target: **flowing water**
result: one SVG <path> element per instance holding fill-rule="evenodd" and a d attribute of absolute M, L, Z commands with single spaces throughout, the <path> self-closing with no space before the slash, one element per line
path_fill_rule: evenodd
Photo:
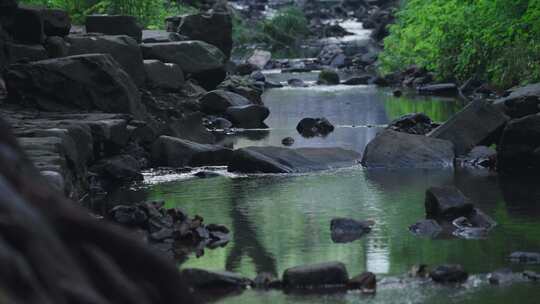
<path fill-rule="evenodd" d="M 337 260 L 345 263 L 351 276 L 367 270 L 382 278 L 376 297 L 367 297 L 354 292 L 322 295 L 286 294 L 280 291 L 246 291 L 242 294 L 219 299 L 220 303 L 510 303 L 539 303 L 540 287 L 532 283 L 518 283 L 506 286 L 490 287 L 482 275 L 475 275 L 463 288 L 440 287 L 396 280 L 416 264 L 461 263 L 471 274 L 482 274 L 510 265 L 517 271 L 527 269 L 539 271 L 539 267 L 508 264 L 505 257 L 513 251 L 540 251 L 540 189 L 530 180 L 504 180 L 486 171 L 479 170 L 455 172 L 451 170 L 369 171 L 358 166 L 334 171 L 289 176 L 281 175 L 242 176 L 229 174 L 209 179 L 196 179 L 188 175 L 172 176 L 176 181 L 162 182 L 167 176 L 149 176 L 147 186 L 116 199 L 121 202 L 156 199 L 165 200 L 169 207 L 178 206 L 193 214 L 202 214 L 206 222 L 224 224 L 232 229 L 233 239 L 226 247 L 207 251 L 200 259 L 193 256 L 179 266 L 234 271 L 253 278 L 258 272 L 271 272 L 279 277 L 286 268 L 299 265 Z M 369 86 L 318 86 L 307 88 L 287 88 L 270 90 L 264 94 L 264 103 L 272 110 L 267 122 L 269 130 L 237 135 L 227 139 L 237 147 L 253 145 L 280 145 L 282 137 L 291 136 L 296 140 L 294 147 L 340 146 L 362 152 L 365 146 L 391 119 L 410 112 L 424 112 L 437 121 L 443 121 L 462 107 L 459 101 L 432 98 L 393 97 L 390 92 Z M 407 227 L 424 216 L 424 194 L 426 188 L 435 185 L 456 185 L 480 208 L 495 219 L 499 224 L 486 240 L 430 239 L 417 238 L 408 232 Z M 335 217 L 348 217 L 374 220 L 376 224 L 373 231 L 359 240 L 345 244 L 334 244 L 330 237 L 329 221 Z M 326 117 L 337 126 L 336 130 L 325 138 L 302 138 L 295 130 L 297 122 L 305 116 Z M 292 76 L 310 80 L 314 75 L 275 75 L 270 76 L 279 81 Z"/>

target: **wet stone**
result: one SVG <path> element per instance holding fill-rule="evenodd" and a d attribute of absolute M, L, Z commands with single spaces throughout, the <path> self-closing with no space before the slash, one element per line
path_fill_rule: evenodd
<path fill-rule="evenodd" d="M 509 259 L 512 262 L 517 263 L 536 264 L 540 263 L 540 253 L 534 252 L 512 252 L 514 253 L 510 254 Z"/>
<path fill-rule="evenodd" d="M 446 265 L 442 265 L 438 266 L 430 272 L 430 276 L 432 280 L 438 283 L 461 283 L 466 281 L 468 277 L 468 273 L 464 271 L 463 267 L 461 265 L 453 264 L 448 264 Z"/>

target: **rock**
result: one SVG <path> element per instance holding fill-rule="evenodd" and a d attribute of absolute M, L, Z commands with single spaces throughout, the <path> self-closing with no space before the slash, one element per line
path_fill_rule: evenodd
<path fill-rule="evenodd" d="M 452 263 L 447 265 L 442 265 L 438 266 L 430 272 L 430 278 L 437 283 L 462 283 L 466 281 L 468 277 L 468 273 L 464 271 L 462 266 L 457 264 L 453 265 Z"/>
<path fill-rule="evenodd" d="M 409 277 L 416 278 L 426 278 L 428 275 L 428 266 L 425 264 L 420 264 L 416 265 L 413 265 L 409 271 L 408 274 Z"/>
<path fill-rule="evenodd" d="M 200 290 L 203 289 L 241 289 L 245 288 L 251 284 L 251 280 L 235 273 L 223 271 L 224 272 L 217 272 L 193 268 L 186 268 L 181 271 L 181 275 L 188 284 L 192 287 Z"/>
<path fill-rule="evenodd" d="M 253 173 L 296 173 L 325 170 L 343 167 L 348 167 L 357 164 L 360 155 L 356 152 L 338 148 L 306 148 L 292 149 L 280 147 L 247 147 L 233 151 L 233 156 L 229 164 L 228 170 L 232 172 Z"/>
<path fill-rule="evenodd" d="M 58 191 L 64 193 L 66 189 L 66 186 L 65 181 L 63 177 L 60 173 L 53 171 L 49 171 L 45 170 L 40 172 L 50 184 L 53 187 Z"/>
<path fill-rule="evenodd" d="M 253 287 L 259 289 L 279 288 L 282 284 L 274 275 L 269 273 L 264 272 L 257 274 L 257 275 L 253 281 Z"/>
<path fill-rule="evenodd" d="M 110 54 L 122 67 L 131 77 L 137 86 L 141 86 L 144 85 L 146 77 L 141 51 L 136 41 L 131 37 L 124 35 L 118 36 L 96 35 L 71 35 L 65 38 L 69 45 L 69 55 L 78 55 L 98 53 Z"/>
<path fill-rule="evenodd" d="M 480 167 L 486 168 L 495 169 L 496 167 L 497 152 L 493 148 L 485 146 L 477 146 L 472 149 L 467 155 L 460 157 L 456 158 L 456 165 L 466 168 L 469 167 L 475 168 Z"/>
<path fill-rule="evenodd" d="M 68 43 L 64 40 L 64 38 L 56 36 L 50 36 L 52 37 L 47 37 L 47 38 L 44 45 L 48 55 L 48 57 L 53 58 L 57 58 L 69 56 L 69 47 Z"/>
<path fill-rule="evenodd" d="M 347 285 L 349 289 L 358 289 L 362 290 L 363 293 L 375 293 L 376 289 L 376 276 L 374 273 L 370 272 L 364 272 L 350 279 Z"/>
<path fill-rule="evenodd" d="M 508 118 L 498 110 L 486 101 L 480 100 L 472 102 L 459 112 L 454 115 L 447 121 L 439 127 L 432 131 L 428 136 L 434 138 L 442 139 L 451 141 L 454 145 L 456 155 L 463 155 L 467 153 L 474 147 L 480 145 L 489 145 L 494 142 L 498 141 L 498 134 L 507 122 Z"/>
<path fill-rule="evenodd" d="M 489 283 L 493 285 L 501 285 L 506 284 L 513 281 L 516 277 L 512 270 L 507 268 L 497 270 L 489 274 L 488 277 Z"/>
<path fill-rule="evenodd" d="M 248 63 L 240 63 L 234 67 L 234 73 L 239 75 L 242 76 L 249 75 L 259 70 L 258 67 L 252 64 Z"/>
<path fill-rule="evenodd" d="M 215 46 L 221 50 L 225 56 L 226 59 L 230 58 L 233 43 L 232 36 L 232 19 L 229 13 L 214 12 L 212 13 L 200 13 L 182 16 L 178 29 L 178 33 L 186 36 L 193 40 L 199 40 Z"/>
<path fill-rule="evenodd" d="M 285 146 L 291 146 L 293 145 L 295 141 L 294 138 L 290 137 L 286 137 L 282 139 L 282 144 Z"/>
<path fill-rule="evenodd" d="M 26 6 L 19 6 L 15 11 L 13 18 L 13 24 L 10 31 L 11 36 L 17 41 L 30 44 L 43 44 L 45 38 L 43 18 L 41 12 L 41 8 Z"/>
<path fill-rule="evenodd" d="M 157 165 L 174 167 L 216 165 L 226 165 L 231 158 L 233 153 L 232 150 L 220 146 L 199 144 L 188 140 L 167 136 L 161 136 L 153 143 L 151 152 L 152 162 Z"/>
<path fill-rule="evenodd" d="M 129 155 L 119 155 L 100 160 L 89 169 L 97 174 L 103 179 L 112 181 L 116 183 L 121 182 L 126 182 L 139 181 L 143 180 L 143 176 L 141 173 L 141 169 L 139 164 L 136 159 Z"/>
<path fill-rule="evenodd" d="M 299 79 L 290 79 L 286 82 L 292 87 L 308 87 L 308 86 L 303 80 Z"/>
<path fill-rule="evenodd" d="M 360 238 L 365 234 L 371 231 L 371 229 L 375 222 L 369 220 L 367 221 L 360 221 L 352 219 L 344 218 L 335 218 L 331 220 L 330 228 L 332 241 L 336 243 L 344 243 L 351 242 Z"/>
<path fill-rule="evenodd" d="M 137 88 L 131 79 L 109 55 L 99 54 L 91 54 L 39 61 L 28 64 L 20 64 L 12 65 L 6 75 L 10 101 L 34 106 L 42 110 L 49 111 L 70 109 L 87 110 L 99 110 L 111 113 L 128 113 L 137 118 L 146 118 L 145 110 L 140 101 L 140 97 Z"/>
<path fill-rule="evenodd" d="M 334 131 L 334 126 L 325 118 L 303 118 L 298 124 L 296 128 L 299 134 L 305 137 L 323 136 L 323 137 Z"/>
<path fill-rule="evenodd" d="M 327 85 L 336 85 L 340 83 L 340 78 L 337 72 L 333 70 L 327 69 L 323 70 L 319 73 L 317 84 Z"/>
<path fill-rule="evenodd" d="M 169 32 L 168 32 L 164 30 L 143 30 L 142 33 L 142 43 L 162 43 L 189 40 L 188 38 L 177 33 Z"/>
<path fill-rule="evenodd" d="M 419 135 L 415 135 L 389 130 L 385 130 L 380 133 L 367 145 L 362 158 L 362 165 L 368 168 L 446 168 L 453 167 L 454 155 L 454 149 L 453 144 L 449 141 Z"/>
<path fill-rule="evenodd" d="M 319 54 L 318 57 L 319 60 L 323 65 L 330 66 L 337 68 L 341 66 L 344 62 L 345 57 L 343 49 L 341 49 L 338 45 L 334 44 L 330 44 L 323 47 L 323 48 Z"/>
<path fill-rule="evenodd" d="M 433 218 L 443 218 L 448 220 L 452 220 L 461 216 L 468 216 L 473 210 L 473 206 L 469 199 L 465 197 L 461 191 L 455 187 L 449 186 L 442 187 L 430 187 L 426 192 L 425 202 L 426 216 Z"/>
<path fill-rule="evenodd" d="M 185 73 L 198 73 L 223 68 L 226 57 L 219 49 L 211 45 L 201 41 L 179 41 L 181 42 L 157 43 L 149 43 L 141 44 L 144 59 L 156 59 L 165 62 L 176 63 Z"/>
<path fill-rule="evenodd" d="M 269 109 L 264 106 L 249 104 L 251 105 L 237 106 L 232 106 L 227 108 L 226 112 L 226 116 L 228 117 L 235 127 L 244 128 L 266 128 L 263 122 L 268 117 L 270 113 Z"/>
<path fill-rule="evenodd" d="M 422 86 L 417 88 L 418 93 L 421 94 L 429 95 L 446 96 L 457 96 L 459 93 L 458 87 L 456 84 L 452 83 L 443 83 L 441 84 L 435 84 Z"/>
<path fill-rule="evenodd" d="M 179 66 L 173 63 L 164 63 L 158 60 L 144 60 L 144 69 L 146 73 L 146 80 L 147 86 L 151 88 L 155 88 L 167 90 L 179 90 L 183 86 L 184 82 L 184 76 L 183 72 Z"/>
<path fill-rule="evenodd" d="M 178 119 L 173 120 L 168 123 L 169 130 L 165 133 L 172 136 L 191 141 L 198 143 L 207 144 L 213 144 L 216 140 L 213 134 L 207 130 L 203 123 L 203 113 L 199 112 L 195 112 L 193 113 L 184 115 L 184 116 Z"/>
<path fill-rule="evenodd" d="M 209 117 L 211 118 L 207 118 L 205 125 L 208 129 L 213 130 L 225 130 L 229 129 L 233 127 L 233 124 L 228 120 L 224 118 L 218 117 Z"/>
<path fill-rule="evenodd" d="M 540 253 L 534 252 L 512 252 L 514 253 L 510 254 L 509 259 L 511 262 L 518 263 L 535 264 L 539 264 L 540 262 Z"/>
<path fill-rule="evenodd" d="M 225 68 L 218 68 L 216 69 L 208 70 L 193 74 L 190 76 L 200 85 L 206 90 L 214 90 L 226 79 L 227 75 Z"/>
<path fill-rule="evenodd" d="M 70 33 L 71 25 L 71 20 L 69 15 L 66 11 L 57 9 L 42 9 L 41 14 L 43 19 L 44 31 L 45 35 L 50 36 L 57 36 L 62 37 L 66 36 Z"/>
<path fill-rule="evenodd" d="M 400 97 L 404 94 L 403 93 L 401 90 L 397 89 L 393 91 L 393 96 L 396 97 Z"/>
<path fill-rule="evenodd" d="M 286 269 L 283 274 L 283 285 L 287 288 L 319 287 L 337 285 L 344 285 L 348 283 L 349 279 L 347 271 L 344 264 L 340 262 L 327 262 L 329 263 L 324 263 L 294 267 Z"/>
<path fill-rule="evenodd" d="M 141 44 L 142 36 L 142 27 L 138 23 L 136 17 L 132 16 L 114 15 L 88 15 L 86 18 L 86 31 L 89 33 L 101 33 L 107 35 L 126 35 L 131 37 Z"/>
<path fill-rule="evenodd" d="M 435 238 L 442 232 L 442 228 L 441 227 L 437 222 L 437 221 L 431 219 L 427 219 L 425 220 L 421 220 L 414 224 L 409 227 L 409 231 L 418 236 L 424 237 Z"/>
<path fill-rule="evenodd" d="M 221 175 L 219 173 L 211 171 L 206 171 L 200 171 L 195 173 L 194 176 L 198 177 L 199 178 L 209 178 L 220 177 Z"/>
<path fill-rule="evenodd" d="M 250 77 L 233 75 L 227 77 L 217 88 L 225 90 L 244 96 L 254 104 L 262 104 L 262 98 L 263 88 L 255 83 Z"/>
<path fill-rule="evenodd" d="M 209 114 L 224 114 L 229 107 L 236 106 L 244 106 L 252 104 L 248 99 L 242 96 L 235 93 L 222 90 L 215 90 L 207 93 L 199 100 L 200 105 L 203 112 Z"/>
<path fill-rule="evenodd" d="M 366 85 L 372 82 L 373 76 L 369 75 L 364 75 L 362 76 L 355 76 L 348 79 L 343 82 L 342 83 L 342 84 L 347 85 Z"/>
<path fill-rule="evenodd" d="M 259 50 L 255 50 L 251 56 L 247 59 L 247 63 L 254 66 L 258 69 L 260 70 L 264 69 L 272 57 L 272 55 L 269 51 Z"/>
<path fill-rule="evenodd" d="M 540 274 L 536 272 L 532 271 L 524 271 L 523 274 L 523 276 L 531 281 L 537 282 L 540 281 Z"/>
<path fill-rule="evenodd" d="M 534 114 L 510 121 L 504 129 L 500 141 L 497 146 L 497 166 L 500 172 L 508 174 L 527 171 L 530 172 L 536 172 L 540 166 L 540 114 Z"/>
<path fill-rule="evenodd" d="M 520 118 L 528 115 L 537 114 L 540 110 L 539 106 L 540 104 L 540 83 L 537 83 L 521 87 L 513 91 L 507 96 L 496 100 L 493 105 L 503 111 L 508 115 L 513 118 Z"/>
<path fill-rule="evenodd" d="M 436 126 L 432 121 L 426 114 L 422 113 L 412 113 L 400 117 L 394 120 L 389 124 L 387 128 L 395 131 L 408 133 L 411 134 L 424 135 L 428 133 L 433 130 Z"/>
<path fill-rule="evenodd" d="M 259 70 L 251 73 L 249 77 L 255 81 L 256 82 L 260 82 L 264 83 L 266 82 L 266 78 L 264 74 Z M 266 83 L 265 86 L 266 88 Z"/>
<path fill-rule="evenodd" d="M 7 51 L 8 57 L 11 63 L 16 63 L 21 62 L 23 63 L 37 61 L 41 60 L 48 59 L 48 54 L 44 47 L 39 44 L 31 45 L 23 44 L 7 43 L 5 47 L 6 51 Z"/>

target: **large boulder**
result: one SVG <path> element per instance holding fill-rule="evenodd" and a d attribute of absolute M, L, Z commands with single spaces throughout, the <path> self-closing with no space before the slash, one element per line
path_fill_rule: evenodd
<path fill-rule="evenodd" d="M 498 99 L 494 102 L 494 106 L 495 106 L 502 110 L 508 115 L 513 118 L 518 118 L 537 113 L 540 111 L 539 107 L 540 103 L 540 83 L 537 83 L 521 87 L 513 91 L 506 97 Z"/>
<path fill-rule="evenodd" d="M 42 9 L 37 7 L 23 6 L 19 6 L 15 11 L 13 18 L 13 22 L 9 32 L 15 40 L 25 43 L 34 44 L 39 44 L 43 43 L 45 39 L 44 24 L 41 12 Z"/>
<path fill-rule="evenodd" d="M 329 263 L 324 263 L 294 267 L 286 269 L 283 274 L 283 285 L 287 288 L 307 288 L 311 287 L 334 286 L 344 285 L 348 283 L 349 279 L 347 270 L 344 264 L 340 262 L 327 262 Z"/>
<path fill-rule="evenodd" d="M 164 63 L 158 60 L 144 60 L 144 69 L 146 73 L 146 82 L 148 87 L 152 88 L 156 88 L 168 90 L 177 90 L 181 88 L 184 83 L 184 76 L 183 72 L 180 67 L 176 64 L 172 63 Z"/>
<path fill-rule="evenodd" d="M 264 106 L 260 105 L 248 104 L 249 105 L 237 106 L 232 106 L 227 109 L 225 114 L 228 117 L 235 127 L 244 128 L 266 128 L 263 122 L 269 116 L 270 112 L 268 108 Z"/>
<path fill-rule="evenodd" d="M 384 130 L 375 137 L 366 147 L 362 159 L 362 163 L 365 167 L 370 168 L 442 168 L 453 167 L 454 157 L 454 148 L 452 142 L 444 140 L 389 130 Z"/>
<path fill-rule="evenodd" d="M 442 218 L 450 220 L 463 216 L 467 216 L 472 213 L 474 207 L 467 197 L 465 197 L 461 191 L 454 187 L 444 186 L 446 187 L 431 187 L 426 192 L 425 203 L 426 215 L 431 218 Z"/>
<path fill-rule="evenodd" d="M 245 76 L 229 75 L 217 88 L 230 91 L 243 96 L 255 104 L 262 104 L 262 98 L 263 88 L 257 85 L 255 81 L 251 77 Z"/>
<path fill-rule="evenodd" d="M 156 59 L 164 62 L 168 62 L 178 64 L 184 72 L 196 74 L 211 70 L 223 68 L 226 58 L 224 54 L 216 47 L 207 43 L 200 41 L 179 41 L 181 42 L 158 43 L 149 43 L 141 44 L 144 59 Z"/>
<path fill-rule="evenodd" d="M 316 171 L 352 166 L 358 163 L 360 155 L 356 152 L 339 148 L 306 148 L 292 149 L 281 147 L 248 147 L 240 149 L 234 151 L 233 156 L 229 164 L 229 171 L 233 172 L 252 173 L 292 173 Z"/>
<path fill-rule="evenodd" d="M 108 35 L 126 35 L 131 37 L 140 43 L 142 39 L 142 27 L 138 23 L 136 17 L 132 16 L 114 15 L 90 15 L 86 17 L 86 31 L 89 33 L 100 33 Z"/>
<path fill-rule="evenodd" d="M 457 113 L 442 125 L 428 134 L 429 137 L 447 140 L 453 142 L 456 155 L 465 155 L 474 147 L 480 145 L 488 145 L 498 141 L 498 136 L 508 119 L 505 115 L 486 101 L 481 100 L 477 100 L 472 102 L 459 112 Z"/>
<path fill-rule="evenodd" d="M 30 45 L 26 44 L 20 44 L 10 42 L 6 43 L 4 50 L 8 53 L 7 54 L 10 63 L 25 62 L 37 61 L 47 59 L 49 58 L 46 49 L 42 45 L 38 44 L 34 44 Z"/>
<path fill-rule="evenodd" d="M 131 77 L 137 86 L 142 86 L 145 82 L 145 72 L 143 64 L 143 60 L 141 51 L 136 41 L 132 38 L 126 35 L 111 36 L 90 34 L 92 35 L 71 35 L 65 38 L 69 45 L 69 55 L 77 55 L 97 53 L 110 54 Z"/>
<path fill-rule="evenodd" d="M 272 54 L 268 51 L 260 50 L 255 50 L 247 60 L 248 64 L 255 67 L 260 70 L 264 69 L 265 67 L 271 59 L 272 58 Z"/>
<path fill-rule="evenodd" d="M 68 109 L 77 110 L 98 110 L 111 113 L 129 113 L 138 118 L 146 118 L 145 110 L 140 100 L 138 89 L 129 76 L 110 55 L 102 54 L 90 54 L 39 61 L 27 64 L 17 64 L 11 66 L 6 74 L 6 81 L 11 102 L 29 105 L 47 111 L 64 110 Z"/>
<path fill-rule="evenodd" d="M 226 112 L 229 107 L 236 106 L 246 106 L 252 103 L 246 98 L 242 96 L 235 93 L 223 90 L 215 90 L 209 92 L 202 97 L 199 101 L 201 106 L 201 110 L 205 113 L 210 114 L 222 114 Z"/>
<path fill-rule="evenodd" d="M 229 13 L 214 12 L 212 13 L 200 13 L 183 16 L 178 27 L 178 33 L 186 36 L 193 40 L 199 40 L 208 43 L 217 47 L 222 51 L 226 58 L 230 58 L 233 43 L 232 38 L 232 19 Z"/>
<path fill-rule="evenodd" d="M 497 165 L 500 171 L 507 173 L 525 171 L 537 171 L 540 167 L 540 114 L 534 114 L 510 121 L 505 128 L 500 141 L 497 147 Z"/>
<path fill-rule="evenodd" d="M 232 157 L 233 152 L 229 149 L 221 146 L 200 144 L 188 140 L 167 136 L 160 136 L 154 143 L 152 146 L 152 150 L 151 157 L 154 164 L 164 166 L 178 167 L 189 166 L 222 165 L 226 165 Z"/>

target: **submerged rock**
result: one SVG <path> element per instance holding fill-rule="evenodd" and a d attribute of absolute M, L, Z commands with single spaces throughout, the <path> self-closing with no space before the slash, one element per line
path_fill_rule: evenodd
<path fill-rule="evenodd" d="M 356 165 L 360 156 L 357 152 L 337 148 L 306 148 L 292 149 L 281 147 L 247 147 L 234 151 L 232 159 L 229 164 L 228 170 L 232 172 L 251 173 L 296 173 L 325 170 Z"/>
<path fill-rule="evenodd" d="M 454 115 L 447 121 L 439 127 L 432 131 L 428 136 L 434 138 L 442 139 L 451 141 L 454 145 L 456 155 L 463 155 L 467 153 L 474 147 L 480 145 L 487 145 L 498 142 L 498 133 L 502 130 L 508 119 L 505 115 L 486 101 L 480 100 L 472 102 L 459 112 Z"/>
<path fill-rule="evenodd" d="M 319 287 L 341 285 L 346 285 L 349 280 L 348 274 L 344 264 L 339 262 L 330 262 L 326 263 L 316 264 L 311 265 L 299 266 L 286 269 L 283 274 L 283 285 L 287 288 L 298 288 Z"/>
<path fill-rule="evenodd" d="M 438 266 L 432 270 L 429 274 L 433 281 L 437 283 L 462 283 L 466 281 L 468 277 L 468 273 L 464 271 L 463 266 L 456 264 L 450 264 L 446 265 L 442 265 Z"/>
<path fill-rule="evenodd" d="M 334 126 L 325 118 L 303 118 L 298 124 L 296 128 L 299 134 L 300 134 L 304 137 L 325 136 L 334 131 Z"/>
<path fill-rule="evenodd" d="M 370 232 L 375 222 L 369 220 L 365 221 L 360 221 L 352 219 L 344 218 L 333 218 L 330 223 L 331 237 L 334 243 L 345 243 L 353 241 L 360 238 L 365 234 Z"/>
<path fill-rule="evenodd" d="M 454 155 L 454 149 L 453 145 L 450 141 L 437 139 L 419 135 L 415 135 L 389 130 L 385 130 L 377 135 L 366 147 L 362 160 L 362 165 L 368 168 L 446 168 L 453 167 Z"/>

